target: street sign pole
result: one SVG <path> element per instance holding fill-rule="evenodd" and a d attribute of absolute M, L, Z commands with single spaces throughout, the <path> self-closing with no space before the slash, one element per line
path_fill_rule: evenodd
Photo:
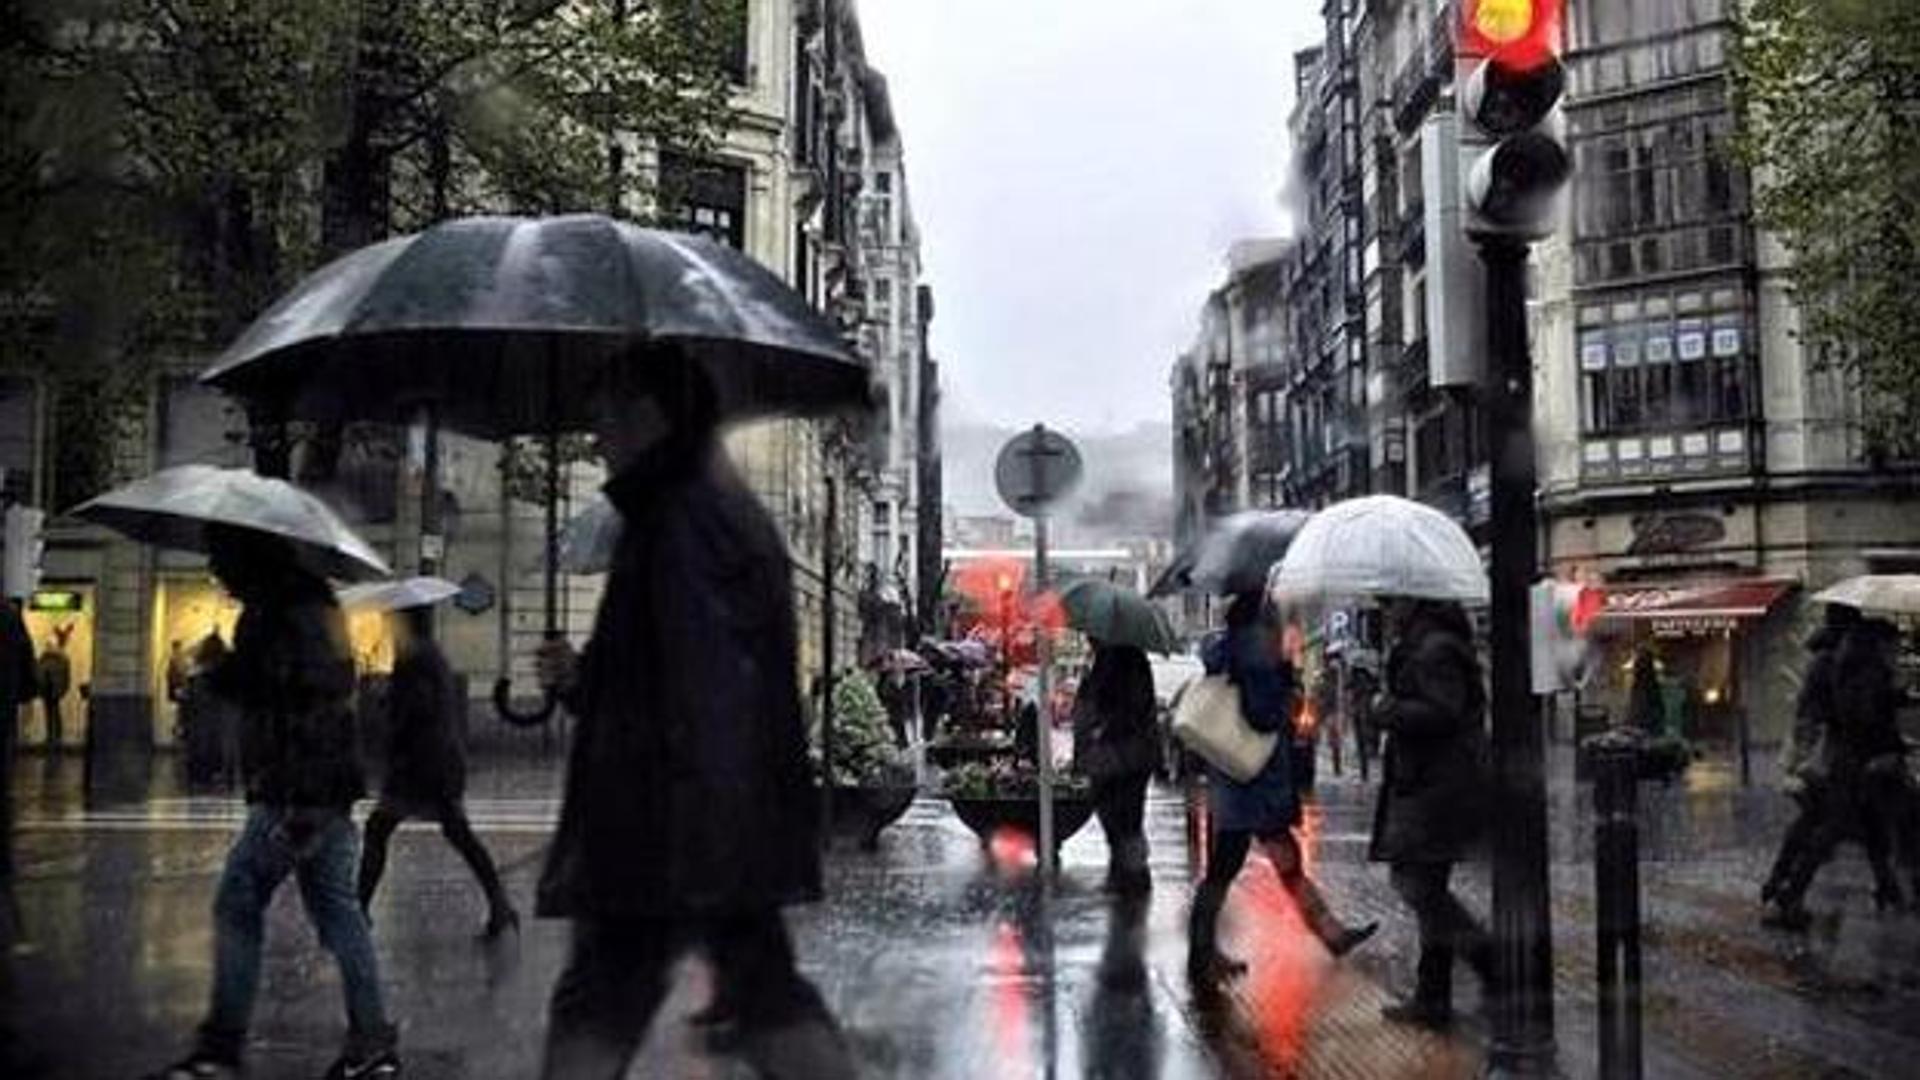
<path fill-rule="evenodd" d="M 1051 634 L 1045 626 L 1036 627 L 1039 711 L 1038 734 L 1039 778 L 1039 858 L 1043 882 L 1050 884 L 1055 870 L 1055 839 L 1051 699 Z M 1049 586 L 1048 553 L 1049 515 L 1042 513 L 1035 518 L 1035 587 L 1038 594 L 1044 595 Z"/>

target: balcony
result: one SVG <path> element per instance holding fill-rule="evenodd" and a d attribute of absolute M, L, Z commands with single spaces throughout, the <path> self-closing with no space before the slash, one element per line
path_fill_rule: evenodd
<path fill-rule="evenodd" d="M 1422 47 L 1406 60 L 1393 80 L 1391 90 L 1394 124 L 1402 133 L 1410 132 L 1422 121 L 1451 74 L 1453 51 L 1451 31 L 1453 20 L 1453 6 L 1447 3 L 1436 15 Z"/>

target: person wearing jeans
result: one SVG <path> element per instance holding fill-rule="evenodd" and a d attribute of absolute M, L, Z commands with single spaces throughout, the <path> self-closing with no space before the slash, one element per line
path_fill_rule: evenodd
<path fill-rule="evenodd" d="M 258 988 L 265 914 L 278 887 L 292 876 L 321 943 L 336 958 L 345 992 L 349 1028 L 344 1052 L 327 1073 L 328 1080 L 389 1080 L 399 1075 L 395 1028 L 386 1017 L 372 940 L 357 894 L 358 839 L 349 808 L 366 789 L 356 753 L 350 701 L 355 679 L 344 619 L 325 580 L 303 566 L 290 543 L 266 532 L 214 524 L 207 528 L 210 569 L 243 605 L 232 653 L 208 674 L 208 689 L 242 711 L 241 762 L 249 810 L 245 826 L 231 849 L 214 899 L 214 979 L 210 1008 L 189 1056 L 154 1075 L 159 1080 L 189 1080 L 237 1075 Z"/>

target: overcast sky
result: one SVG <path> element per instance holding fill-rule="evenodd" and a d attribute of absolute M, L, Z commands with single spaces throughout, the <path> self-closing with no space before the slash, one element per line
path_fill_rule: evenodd
<path fill-rule="evenodd" d="M 951 420 L 1021 425 L 1040 419 L 1070 431 L 1114 430 L 1169 417 L 1167 370 L 1195 333 L 1198 304 L 1221 275 L 1226 248 L 1236 238 L 1278 234 L 1287 228 L 1277 197 L 1285 165 L 1285 115 L 1291 103 L 1291 54 L 1320 39 L 1320 4 L 1311 0 L 858 0 L 868 59 L 889 77 L 937 313 L 932 333 Z"/>

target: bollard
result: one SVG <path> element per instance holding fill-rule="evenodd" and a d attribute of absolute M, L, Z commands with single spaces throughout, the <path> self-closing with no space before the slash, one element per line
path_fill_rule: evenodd
<path fill-rule="evenodd" d="M 1594 835 L 1598 949 L 1599 1075 L 1605 1080 L 1638 1080 L 1642 1075 L 1641 1030 L 1641 978 L 1637 798 L 1642 739 L 1635 731 L 1616 729 L 1587 739 L 1582 745 L 1591 768 L 1596 813 Z"/>

